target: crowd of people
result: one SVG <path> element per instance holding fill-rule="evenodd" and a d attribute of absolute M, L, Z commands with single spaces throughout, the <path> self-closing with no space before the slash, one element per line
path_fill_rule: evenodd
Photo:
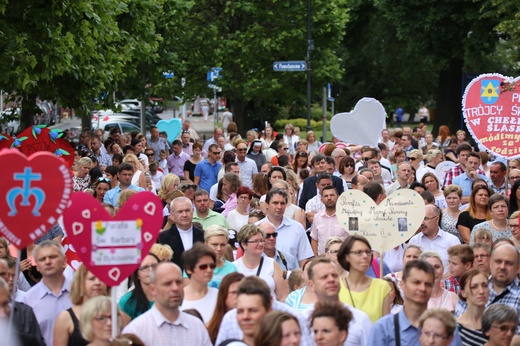
<path fill-rule="evenodd" d="M 75 272 L 67 263 L 61 242 L 64 232 L 59 224 L 20 254 L 20 276 L 16 276 L 17 251 L 4 239 L 0 237 L 0 314 L 12 317 L 20 343 L 26 345 L 314 345 L 508 345 L 519 342 L 520 285 L 519 275 L 520 160 L 505 162 L 466 140 L 464 130 L 451 137 L 448 128 L 442 125 L 436 138 L 422 125 L 382 131 L 378 146 L 360 146 L 338 141 L 321 144 L 310 130 L 303 139 L 298 129 L 288 123 L 280 134 L 270 127 L 249 130 L 243 139 L 232 121 L 224 131 L 218 127 L 204 144 L 185 120 L 180 138 L 170 143 L 154 126 L 149 140 L 141 133 L 120 134 L 117 127 L 108 133 L 83 131 L 75 151 L 73 190 L 92 194 L 112 216 L 135 194 L 145 190 L 157 194 L 163 204 L 163 225 L 157 241 L 132 275 L 117 287 L 109 288 L 82 264 Z M 368 238 L 346 232 L 336 216 L 340 195 L 348 189 L 359 189 L 379 205 L 389 195 L 401 189 L 413 189 L 423 197 L 425 216 L 417 232 L 404 243 L 382 254 L 373 249 Z M 117 320 L 119 336 L 112 338 L 112 322 Z M 444 171 L 436 168 L 445 161 L 452 161 L 452 166 Z M 117 303 L 117 319 L 110 306 Z"/>

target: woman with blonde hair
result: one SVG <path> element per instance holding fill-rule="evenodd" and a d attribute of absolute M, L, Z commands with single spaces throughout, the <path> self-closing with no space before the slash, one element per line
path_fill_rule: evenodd
<path fill-rule="evenodd" d="M 91 299 L 98 296 L 105 296 L 109 294 L 109 290 L 105 284 L 87 269 L 84 265 L 80 265 L 76 272 L 75 272 L 69 295 L 73 306 L 59 314 L 56 320 L 54 327 L 53 337 L 55 346 L 70 345 L 78 346 L 87 345 L 88 341 L 83 338 L 79 326 L 81 313 L 85 303 Z"/>
<path fill-rule="evenodd" d="M 240 247 L 245 254 L 234 262 L 238 272 L 248 276 L 257 276 L 264 280 L 270 288 L 271 294 L 276 296 L 280 301 L 284 301 L 288 293 L 288 287 L 287 283 L 283 278 L 283 272 L 279 265 L 271 258 L 263 255 L 265 240 L 265 234 L 263 230 L 254 224 L 249 224 L 242 227 L 238 234 L 238 242 Z"/>
<path fill-rule="evenodd" d="M 133 154 L 128 154 L 124 156 L 123 161 L 125 163 L 129 163 L 133 166 L 134 170 L 134 175 L 132 178 L 131 184 L 135 186 L 138 186 L 146 189 L 146 180 L 144 172 L 144 168 L 140 162 L 137 158 L 137 156 Z"/>
<path fill-rule="evenodd" d="M 429 262 L 434 269 L 435 274 L 433 288 L 428 304 L 428 309 L 434 308 L 443 309 L 453 312 L 458 303 L 459 297 L 453 292 L 447 290 L 441 286 L 441 281 L 443 280 L 444 270 L 442 259 L 438 253 L 434 251 L 423 251 L 419 257 L 419 260 L 423 260 Z"/>
<path fill-rule="evenodd" d="M 421 330 L 420 337 L 421 346 L 446 346 L 450 345 L 453 339 L 456 328 L 456 322 L 452 313 L 444 309 L 428 309 L 420 316 L 419 325 Z"/>
<path fill-rule="evenodd" d="M 284 153 L 287 154 L 294 155 L 295 151 L 296 145 L 300 139 L 294 132 L 294 126 L 289 123 L 285 125 L 284 130 L 284 143 L 287 145 L 288 149 L 288 153 Z"/>
<path fill-rule="evenodd" d="M 169 173 L 164 176 L 162 181 L 161 186 L 158 192 L 158 197 L 163 201 L 163 205 L 165 205 L 165 201 L 167 200 L 169 194 L 173 191 L 178 189 L 180 181 L 180 178 L 176 175 L 172 173 Z"/>
<path fill-rule="evenodd" d="M 505 195 L 499 194 L 494 194 L 489 198 L 488 203 L 488 208 L 491 216 L 491 220 L 480 223 L 474 226 L 472 230 L 474 230 L 482 228 L 487 229 L 491 232 L 493 241 L 499 238 L 512 238 L 511 230 L 509 226 L 509 222 L 508 218 L 509 212 L 509 201 Z M 470 246 L 472 243 L 470 241 Z"/>
<path fill-rule="evenodd" d="M 204 234 L 205 244 L 214 251 L 216 258 L 216 267 L 215 267 L 212 279 L 208 285 L 211 287 L 219 288 L 220 285 L 225 276 L 229 274 L 237 271 L 236 266 L 225 258 L 225 254 L 229 238 L 229 231 L 223 227 L 218 225 L 211 225 L 205 230 Z"/>
<path fill-rule="evenodd" d="M 138 192 L 134 190 L 127 189 L 123 191 L 122 191 L 118 197 L 117 201 L 119 209 L 121 209 L 123 206 L 133 195 L 138 193 Z"/>
<path fill-rule="evenodd" d="M 170 245 L 164 244 L 154 243 L 156 244 L 153 244 L 149 252 L 155 255 L 159 258 L 160 262 L 168 262 L 172 259 L 174 252 L 171 247 Z"/>
<path fill-rule="evenodd" d="M 322 144 L 320 141 L 317 141 L 315 133 L 311 130 L 312 131 L 308 131 L 306 135 L 306 139 L 308 143 L 307 151 L 310 153 L 318 154 L 319 150 L 319 149 Z"/>
<path fill-rule="evenodd" d="M 103 346 L 107 346 L 111 345 L 112 337 L 112 325 L 111 298 L 103 296 L 98 296 L 86 302 L 84 307 L 81 312 L 80 317 L 80 328 L 82 337 L 87 341 L 89 345 Z M 121 318 L 118 316 L 117 334 L 119 334 L 122 327 Z"/>
<path fill-rule="evenodd" d="M 89 188 L 90 184 L 90 177 L 89 172 L 92 167 L 93 163 L 91 159 L 87 157 L 82 157 L 77 161 L 77 165 L 78 169 L 75 173 L 72 178 L 73 184 L 73 191 L 76 192 L 85 191 Z"/>

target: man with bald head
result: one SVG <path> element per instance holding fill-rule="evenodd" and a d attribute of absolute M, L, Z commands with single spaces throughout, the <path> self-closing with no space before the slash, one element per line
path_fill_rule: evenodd
<path fill-rule="evenodd" d="M 123 329 L 123 333 L 135 334 L 142 340 L 145 345 L 172 345 L 173 340 L 180 345 L 211 345 L 211 343 L 208 332 L 204 324 L 200 319 L 179 310 L 184 298 L 181 268 L 175 264 L 170 262 L 160 262 L 150 273 L 150 281 L 149 288 L 153 297 L 155 302 L 152 308 L 145 313 L 135 319 Z"/>
<path fill-rule="evenodd" d="M 407 162 L 402 162 L 398 164 L 396 173 L 397 177 L 396 181 L 390 185 L 386 187 L 386 195 L 390 195 L 399 189 L 409 188 L 409 184 L 408 180 L 412 174 L 412 170 L 411 165 Z"/>
<path fill-rule="evenodd" d="M 353 177 L 351 183 L 352 189 L 363 190 L 364 186 L 370 182 L 368 178 L 363 175 L 357 175 Z"/>
<path fill-rule="evenodd" d="M 441 213 L 439 208 L 434 205 L 425 205 L 425 215 L 422 223 L 419 229 L 421 231 L 409 240 L 409 245 L 417 245 L 424 251 L 430 250 L 438 253 L 442 257 L 443 262 L 446 273 L 448 270 L 448 248 L 455 245 L 459 245 L 460 243 L 459 239 L 455 236 L 441 229 L 440 226 Z"/>
<path fill-rule="evenodd" d="M 490 291 L 487 305 L 499 303 L 508 305 L 520 311 L 520 281 L 517 276 L 520 265 L 520 257 L 516 247 L 508 243 L 505 242 L 497 244 L 491 253 L 490 265 L 491 277 L 489 284 Z M 456 318 L 466 311 L 467 307 L 467 303 L 463 300 L 459 300 L 455 312 Z M 518 329 L 515 338 L 520 338 Z"/>
<path fill-rule="evenodd" d="M 286 274 L 291 271 L 300 267 L 298 261 L 292 254 L 285 252 L 276 249 L 276 239 L 278 235 L 276 229 L 272 223 L 268 222 L 265 222 L 261 224 L 260 223 L 259 228 L 263 230 L 265 234 L 264 255 L 268 257 L 273 258 L 284 272 L 284 279 L 286 278 Z"/>

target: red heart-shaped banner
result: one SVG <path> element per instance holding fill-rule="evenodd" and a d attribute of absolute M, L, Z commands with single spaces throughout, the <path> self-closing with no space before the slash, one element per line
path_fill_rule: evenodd
<path fill-rule="evenodd" d="M 520 77 L 515 78 L 507 77 L 497 74 L 483 74 L 471 81 L 467 87 L 462 101 L 464 118 L 470 133 L 477 142 L 496 154 L 507 159 L 520 158 L 520 148 L 517 144 L 520 140 Z"/>
<path fill-rule="evenodd" d="M 2 184 L 0 184 L 0 233 L 19 249 L 24 248 L 39 238 L 53 226 L 66 207 L 72 191 L 72 181 L 70 173 L 63 160 L 48 152 L 39 152 L 28 157 L 15 149 L 5 149 L 0 152 L 0 167 L 2 167 Z"/>
<path fill-rule="evenodd" d="M 143 257 L 147 255 L 159 234 L 162 224 L 162 204 L 159 198 L 151 192 L 141 192 L 134 195 L 128 200 L 113 219 L 104 208 L 94 197 L 82 192 L 72 194 L 68 207 L 63 214 L 63 221 L 67 237 L 86 267 L 101 280 L 111 287 L 116 286 L 133 273 L 139 266 Z"/>

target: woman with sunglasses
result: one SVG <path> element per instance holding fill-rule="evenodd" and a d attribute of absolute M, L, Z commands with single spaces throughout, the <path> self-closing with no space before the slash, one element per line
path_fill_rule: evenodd
<path fill-rule="evenodd" d="M 351 182 L 353 177 L 357 174 L 355 170 L 355 160 L 350 156 L 345 156 L 345 157 L 341 159 L 339 166 L 339 172 L 344 183 L 347 187 L 345 190 L 348 188 L 348 189 L 352 189 L 352 187 Z"/>
<path fill-rule="evenodd" d="M 287 283 L 283 278 L 283 271 L 273 258 L 267 256 L 263 256 L 265 240 L 265 232 L 260 228 L 253 224 L 249 224 L 242 227 L 238 234 L 238 243 L 244 255 L 234 262 L 238 272 L 248 276 L 258 276 L 267 283 L 271 290 L 271 294 L 277 297 L 279 301 L 284 301 L 288 293 L 288 287 Z"/>
<path fill-rule="evenodd" d="M 279 166 L 279 163 L 278 158 L 283 155 L 288 155 L 288 152 L 289 148 L 287 144 L 283 142 L 279 142 L 277 146 L 277 155 L 273 157 L 272 157 L 271 161 L 275 166 Z"/>
<path fill-rule="evenodd" d="M 107 191 L 111 189 L 111 183 L 110 179 L 101 177 L 102 178 L 98 178 L 94 186 L 94 192 L 93 197 L 94 197 L 101 203 L 103 203 L 104 195 L 105 195 Z"/>
<path fill-rule="evenodd" d="M 218 293 L 218 289 L 213 287 L 207 286 L 213 277 L 214 270 L 216 267 L 216 257 L 215 252 L 205 245 L 201 243 L 195 243 L 191 249 L 184 252 L 182 257 L 186 273 L 190 279 L 189 284 L 184 287 L 184 297 L 181 310 L 192 309 L 196 309 L 201 315 L 205 324 L 208 323 L 213 315 L 217 301 Z"/>

